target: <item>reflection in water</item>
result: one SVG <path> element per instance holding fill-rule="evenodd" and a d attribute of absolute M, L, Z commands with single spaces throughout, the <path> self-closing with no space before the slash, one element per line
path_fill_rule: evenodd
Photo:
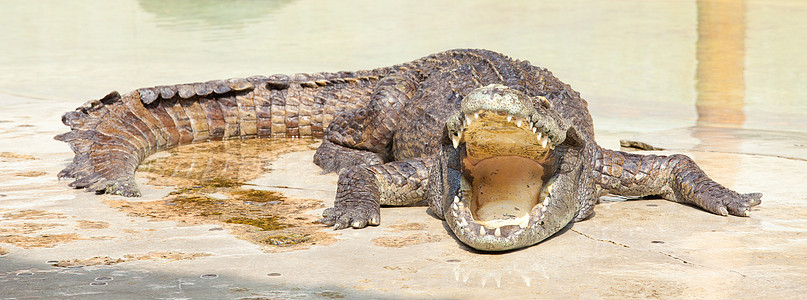
<path fill-rule="evenodd" d="M 698 0 L 698 10 L 697 73 L 697 99 L 698 125 L 740 127 L 745 121 L 743 110 L 745 94 L 744 70 L 745 66 L 745 2 L 730 0 Z"/>
<path fill-rule="evenodd" d="M 694 129 L 693 136 L 704 142 L 695 147 L 696 150 L 709 150 L 708 141 L 721 138 L 721 134 L 702 126 L 741 127 L 746 118 L 743 111 L 745 92 L 744 70 L 745 66 L 745 1 L 721 0 L 698 0 L 697 77 L 697 99 L 696 106 L 698 114 L 697 125 Z M 731 163 L 709 159 L 702 153 L 695 157 L 700 158 L 705 169 L 720 168 L 728 169 L 726 173 L 736 175 L 739 170 L 738 162 Z M 723 145 L 724 151 L 738 152 L 739 140 L 730 139 Z M 723 184 L 732 186 L 734 178 L 729 181 L 723 180 Z"/>
<path fill-rule="evenodd" d="M 719 140 L 724 151 L 729 152 L 739 152 L 741 140 L 736 138 L 726 138 L 727 128 L 713 128 L 718 127 L 740 128 L 746 120 L 743 110 L 745 103 L 745 30 L 745 0 L 698 0 L 698 7 L 697 80 L 696 90 L 698 94 L 696 104 L 698 118 L 692 136 L 702 141 L 693 150 L 711 150 L 709 144 Z M 696 152 L 695 159 L 705 170 L 721 170 L 712 174 L 713 179 L 732 189 L 742 170 L 742 161 L 730 159 L 723 153 Z M 709 288 L 708 284 L 717 280 L 726 279 L 724 286 L 729 289 L 739 284 L 736 278 L 727 279 L 722 275 L 704 275 L 701 279 L 688 284 L 692 290 Z M 751 259 L 737 254 L 733 259 L 749 261 Z"/>
<path fill-rule="evenodd" d="M 469 284 L 469 278 L 471 281 L 471 285 L 476 286 L 477 284 L 482 287 L 488 287 L 488 281 L 492 280 L 496 288 L 501 288 L 504 280 L 506 286 L 523 284 L 527 287 L 531 286 L 533 276 L 538 277 L 534 272 L 524 272 L 521 267 L 515 266 L 507 267 L 500 271 L 491 271 L 485 268 L 479 268 L 473 264 L 462 264 L 457 266 L 453 269 L 455 281 Z M 545 271 L 544 269 L 544 278 L 549 279 Z M 485 270 L 480 272 L 480 269 Z"/>
<path fill-rule="evenodd" d="M 139 166 L 138 171 L 145 172 L 144 176 L 150 180 L 149 184 L 158 185 L 177 185 L 188 184 L 197 180 L 216 178 L 223 178 L 235 181 L 244 182 L 252 180 L 267 172 L 267 164 L 279 155 L 290 152 L 309 149 L 309 145 L 316 141 L 312 139 L 236 139 L 184 145 L 164 151 L 168 155 L 150 157 Z"/>
<path fill-rule="evenodd" d="M 229 1 L 207 0 L 176 0 L 172 1 L 150 0 L 138 0 L 143 10 L 154 14 L 161 20 L 160 25 L 167 25 L 171 27 L 196 31 L 205 27 L 225 29 L 241 28 L 252 21 L 260 21 L 293 1 L 291 0 L 281 0 L 269 1 L 251 0 Z"/>

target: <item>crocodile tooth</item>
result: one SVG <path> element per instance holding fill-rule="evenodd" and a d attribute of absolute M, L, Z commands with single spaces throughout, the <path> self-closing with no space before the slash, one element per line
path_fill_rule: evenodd
<path fill-rule="evenodd" d="M 513 116 L 508 114 L 507 117 L 507 122 L 511 122 L 513 117 L 511 117 Z"/>
<path fill-rule="evenodd" d="M 465 218 L 460 218 L 460 225 L 464 227 L 468 225 L 468 223 Z"/>
<path fill-rule="evenodd" d="M 523 219 L 518 225 L 519 227 L 523 229 L 528 227 L 529 226 L 531 217 L 528 215 L 521 218 Z"/>
<path fill-rule="evenodd" d="M 487 232 L 484 226 L 481 226 L 480 229 L 479 233 L 482 237 L 483 236 L 487 234 Z"/>
<path fill-rule="evenodd" d="M 541 141 L 542 145 L 542 147 L 546 148 L 548 142 L 548 138 L 544 137 Z"/>
<path fill-rule="evenodd" d="M 458 146 L 460 141 L 460 137 L 456 136 L 452 136 L 452 143 L 454 148 L 456 149 Z"/>
<path fill-rule="evenodd" d="M 544 213 L 546 212 L 547 208 L 547 206 L 543 206 L 541 209 L 541 212 Z"/>
<path fill-rule="evenodd" d="M 497 227 L 494 232 L 494 236 L 499 237 L 501 236 L 501 231 L 500 227 Z"/>
<path fill-rule="evenodd" d="M 456 196 L 455 195 L 454 201 L 451 206 L 453 210 L 459 210 L 459 206 L 458 206 L 457 202 L 459 202 L 459 198 Z"/>
<path fill-rule="evenodd" d="M 457 218 L 458 216 L 457 210 L 452 210 L 451 212 L 453 216 L 453 217 Z"/>
<path fill-rule="evenodd" d="M 537 135 L 537 139 L 540 141 L 542 137 L 542 133 L 540 132 L 538 132 Z"/>
<path fill-rule="evenodd" d="M 516 123 L 517 127 L 521 127 L 522 123 L 523 123 L 523 119 L 520 118 L 516 120 Z"/>
<path fill-rule="evenodd" d="M 546 197 L 542 204 L 540 205 L 544 206 L 548 206 L 550 202 L 550 197 Z"/>
<path fill-rule="evenodd" d="M 532 224 L 534 225 L 539 222 L 544 218 L 544 214 L 539 214 L 541 215 L 535 215 L 533 218 L 535 223 Z"/>
<path fill-rule="evenodd" d="M 479 114 L 480 113 L 476 112 L 474 114 L 474 120 L 478 120 L 479 118 Z"/>
<path fill-rule="evenodd" d="M 532 130 L 533 133 L 536 133 L 537 132 L 537 128 L 533 127 Z"/>

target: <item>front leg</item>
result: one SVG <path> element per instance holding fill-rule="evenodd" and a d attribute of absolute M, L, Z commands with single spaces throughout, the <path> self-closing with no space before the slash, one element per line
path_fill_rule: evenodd
<path fill-rule="evenodd" d="M 669 156 L 643 155 L 610 150 L 598 148 L 595 161 L 594 174 L 599 196 L 608 193 L 629 196 L 638 196 L 657 195 L 672 201 L 694 205 L 713 213 L 723 215 L 749 216 L 750 207 L 761 204 L 761 193 L 740 194 L 719 184 L 711 179 L 687 156 L 678 154 Z"/>
<path fill-rule="evenodd" d="M 417 86 L 414 80 L 392 75 L 379 81 L 373 95 L 373 99 L 367 107 L 342 112 L 329 124 L 324 133 L 323 144 L 318 148 L 313 161 L 327 172 L 339 172 L 354 166 L 379 164 L 392 160 L 390 152 L 392 137 L 399 121 L 399 113 L 414 94 Z"/>
<path fill-rule="evenodd" d="M 333 225 L 335 230 L 349 227 L 362 228 L 368 225 L 380 225 L 380 205 L 391 205 L 398 206 L 414 204 L 426 198 L 426 187 L 428 186 L 429 160 L 413 159 L 415 160 L 398 161 L 380 165 L 358 165 L 345 169 L 339 176 L 336 199 L 333 208 L 326 209 L 320 222 L 327 225 Z"/>

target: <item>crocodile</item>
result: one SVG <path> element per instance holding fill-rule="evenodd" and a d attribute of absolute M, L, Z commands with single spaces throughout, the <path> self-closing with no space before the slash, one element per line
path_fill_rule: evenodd
<path fill-rule="evenodd" d="M 380 224 L 380 207 L 428 204 L 435 216 L 445 221 L 457 240 L 479 251 L 501 251 L 523 248 L 543 241 L 571 223 L 586 220 L 603 195 L 654 196 L 693 206 L 718 215 L 749 216 L 750 208 L 761 203 L 762 193 L 736 193 L 711 179 L 686 155 L 647 155 L 604 149 L 595 142 L 592 119 L 582 96 L 546 69 L 489 50 L 459 49 L 437 53 L 403 64 L 363 71 L 263 76 L 141 88 L 124 95 L 114 92 L 98 100 L 91 100 L 61 118 L 72 130 L 54 138 L 68 143 L 75 153 L 73 160 L 58 176 L 76 179 L 68 185 L 96 193 L 141 196 L 133 177 L 139 163 L 152 153 L 183 144 L 221 139 L 272 137 L 307 137 L 323 140 L 312 159 L 326 172 L 339 172 L 334 206 L 325 210 L 320 222 L 335 229 L 358 228 Z"/>

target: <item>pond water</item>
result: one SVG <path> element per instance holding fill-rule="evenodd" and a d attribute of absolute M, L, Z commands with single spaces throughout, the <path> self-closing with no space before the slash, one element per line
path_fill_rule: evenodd
<path fill-rule="evenodd" d="M 801 1 L 605 1 L 585 0 L 563 1 L 326 1 L 304 0 L 260 1 L 256 0 L 222 1 L 93 0 L 75 1 L 6 1 L 0 13 L 0 84 L 0 93 L 28 98 L 79 104 L 114 90 L 123 92 L 146 86 L 265 74 L 347 70 L 370 68 L 399 63 L 451 48 L 489 48 L 548 68 L 588 99 L 597 127 L 618 131 L 649 131 L 700 125 L 807 132 L 807 87 L 800 79 L 807 77 L 807 57 L 802 29 L 807 28 L 807 4 Z"/>

